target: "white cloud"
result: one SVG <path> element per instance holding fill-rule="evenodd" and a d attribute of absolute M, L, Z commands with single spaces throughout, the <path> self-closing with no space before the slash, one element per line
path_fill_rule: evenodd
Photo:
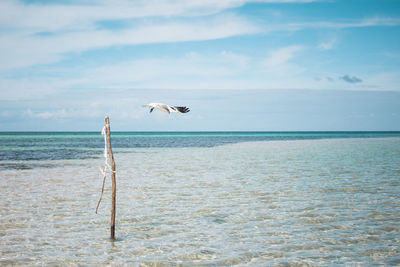
<path fill-rule="evenodd" d="M 186 88 L 193 88 L 202 89 L 197 85 L 198 80 L 203 80 L 206 76 L 208 81 L 215 79 L 227 79 L 235 75 L 239 75 L 246 71 L 249 63 L 250 59 L 245 56 L 226 51 L 222 51 L 219 55 L 207 55 L 194 52 L 189 53 L 179 58 L 154 58 L 128 61 L 112 65 L 108 65 L 90 69 L 82 72 L 80 79 L 75 79 L 73 82 L 77 84 L 89 84 L 96 83 L 112 87 L 119 86 L 152 88 L 157 85 L 157 88 L 165 88 L 166 83 L 176 82 L 178 84 L 187 83 L 184 81 L 190 81 L 191 85 Z M 175 84 L 170 88 L 175 88 Z"/>
<path fill-rule="evenodd" d="M 250 62 L 250 58 L 247 56 L 236 54 L 232 52 L 228 51 L 222 51 L 220 54 L 224 60 L 227 63 L 236 65 L 242 68 L 247 68 Z"/>
<path fill-rule="evenodd" d="M 71 117 L 72 115 L 72 114 L 67 112 L 65 109 L 61 109 L 53 111 L 49 111 L 33 112 L 29 107 L 24 113 L 24 115 L 29 117 L 31 118 L 50 119 L 55 118 L 57 119 Z"/>
<path fill-rule="evenodd" d="M 59 91 L 65 91 L 83 88 L 103 88 L 96 92 L 100 94 L 122 88 L 129 89 L 133 88 L 164 89 L 244 89 L 249 88 L 254 89 L 295 88 L 299 87 L 299 77 L 288 79 L 278 79 L 276 74 L 287 76 L 294 75 L 302 71 L 301 67 L 292 62 L 296 53 L 304 48 L 300 46 L 288 46 L 270 52 L 268 59 L 256 59 L 225 50 L 215 53 L 190 52 L 178 57 L 148 58 L 131 60 L 119 63 L 89 68 L 83 68 L 71 69 L 66 67 L 58 69 L 57 72 L 63 73 L 69 77 L 68 79 L 49 79 L 47 76 L 21 80 L 17 79 L 0 80 L 4 84 L 1 86 L 16 89 L 11 91 L 0 91 L 3 100 L 15 100 L 48 97 Z"/>
<path fill-rule="evenodd" d="M 324 50 L 330 50 L 334 48 L 337 42 L 337 40 L 338 39 L 334 38 L 329 41 L 325 42 L 321 42 L 318 46 L 319 49 Z"/>
<path fill-rule="evenodd" d="M 119 20 L 149 17 L 167 17 L 180 16 L 186 17 L 210 15 L 218 13 L 225 10 L 241 6 L 250 2 L 279 3 L 300 3 L 317 2 L 318 0 L 231 0 L 221 0 L 217 1 L 209 0 L 182 1 L 174 0 L 138 0 L 134 1 L 124 0 L 110 1 L 112 0 L 88 1 L 82 1 L 77 4 L 24 4 L 15 0 L 2 0 L 0 3 L 1 16 L 0 17 L 0 24 L 14 29 L 18 27 L 38 31 L 72 30 L 71 29 L 79 30 L 94 27 L 95 22 L 103 20 Z"/>
<path fill-rule="evenodd" d="M 142 106 L 147 103 L 143 97 L 131 97 L 129 92 L 123 92 L 120 94 L 110 91 L 108 93 L 110 97 L 104 97 L 104 94 L 108 94 L 103 92 L 103 96 L 93 93 L 84 93 L 85 97 L 77 99 L 71 94 L 67 94 L 63 95 L 63 100 L 59 101 L 57 105 L 52 105 L 50 102 L 49 105 L 43 105 L 44 100 L 38 100 L 43 103 L 37 104 L 31 103 L 30 107 L 23 110 L 19 113 L 19 116 L 32 119 L 38 119 L 51 121 L 62 120 L 66 120 L 74 118 L 85 119 L 99 118 L 103 117 L 107 114 L 117 119 L 139 119 L 149 114 L 147 109 Z"/>
<path fill-rule="evenodd" d="M 77 4 L 23 4 L 17 1 L 5 0 L 0 2 L 0 72 L 0 98 L 8 99 L 35 98 L 70 88 L 85 88 L 98 86 L 104 88 L 191 88 L 195 89 L 208 88 L 228 89 L 233 88 L 257 88 L 264 89 L 280 87 L 291 88 L 314 86 L 306 77 L 300 77 L 306 70 L 296 57 L 305 47 L 296 45 L 285 46 L 270 52 L 264 60 L 223 50 L 231 48 L 220 47 L 221 52 L 194 52 L 172 58 L 172 54 L 162 58 L 131 59 L 111 65 L 77 67 L 61 70 L 69 74 L 61 76 L 49 75 L 42 67 L 32 75 L 12 71 L 21 68 L 54 63 L 68 57 L 68 53 L 77 53 L 90 50 L 119 46 L 159 43 L 201 41 L 277 31 L 288 31 L 312 28 L 336 28 L 387 26 L 400 25 L 400 18 L 374 17 L 358 20 L 271 24 L 265 25 L 262 19 L 256 20 L 241 15 L 233 9 L 250 2 L 279 3 L 289 2 L 294 3 L 317 2 L 312 0 L 223 0 L 219 1 L 207 0 L 183 1 L 174 0 L 102 1 L 76 1 Z M 124 27 L 112 30 L 100 27 L 98 23 L 106 20 L 124 20 Z M 319 43 L 318 48 L 322 50 L 333 49 L 337 43 L 337 38 Z M 22 74 L 17 78 L 13 78 L 12 74 Z M 40 116 L 52 116 L 45 113 Z"/>
<path fill-rule="evenodd" d="M 377 17 L 372 17 L 364 19 L 360 22 L 358 24 L 355 24 L 355 27 L 359 27 L 378 26 L 396 26 L 400 25 L 400 18 L 398 17 L 383 17 L 375 16 Z"/>
<path fill-rule="evenodd" d="M 64 80 L 45 79 L 45 80 L 27 78 L 19 79 L 6 79 L 0 77 L 0 100 L 9 100 L 14 101 L 24 99 L 37 99 L 46 96 L 50 95 L 58 90 L 63 87 L 67 82 Z"/>
<path fill-rule="evenodd" d="M 400 24 L 400 18 L 389 18 L 375 17 L 348 23 L 324 22 L 302 23 L 292 23 L 281 25 L 270 25 L 266 27 L 239 15 L 220 13 L 223 11 L 238 7 L 250 2 L 279 3 L 303 3 L 314 2 L 318 0 L 254 0 L 188 1 L 165 0 L 131 1 L 126 0 L 114 1 L 84 1 L 77 4 L 25 4 L 12 0 L 5 0 L 0 2 L 0 25 L 2 29 L 0 33 L 0 70 L 9 70 L 42 64 L 47 64 L 59 61 L 68 53 L 78 52 L 121 45 L 133 45 L 155 43 L 196 41 L 217 39 L 269 31 L 282 31 L 299 30 L 305 28 L 336 28 L 377 26 L 382 25 L 391 26 Z M 125 28 L 114 31 L 99 28 L 97 23 L 109 20 L 123 20 L 128 22 Z M 320 49 L 330 49 L 335 43 L 329 42 L 320 44 Z"/>
<path fill-rule="evenodd" d="M 222 15 L 211 18 L 206 21 L 199 21 L 195 20 L 191 21 L 141 25 L 128 29 L 117 31 L 98 30 L 86 31 L 75 31 L 57 35 L 43 36 L 27 36 L 19 34 L 4 35 L 0 37 L 0 51 L 6 51 L 0 55 L 2 64 L 0 64 L 0 69 L 9 69 L 29 66 L 37 64 L 44 64 L 54 62 L 62 58 L 63 54 L 71 52 L 78 52 L 93 49 L 119 45 L 132 45 L 154 43 L 196 41 L 217 39 L 259 32 L 260 29 L 245 19 L 234 15 Z"/>
<path fill-rule="evenodd" d="M 296 53 L 304 48 L 300 46 L 288 46 L 270 52 L 269 56 L 265 61 L 252 59 L 246 56 L 234 53 L 230 51 L 223 51 L 218 54 L 204 54 L 197 52 L 191 52 L 180 58 L 167 58 L 136 60 L 126 62 L 92 69 L 82 73 L 82 79 L 74 81 L 77 83 L 86 84 L 97 82 L 110 88 L 152 88 L 175 89 L 264 89 L 287 88 L 302 88 L 309 82 L 303 80 L 298 76 L 287 79 L 281 79 L 281 75 L 287 77 L 296 75 L 304 71 L 304 69 L 292 62 Z M 265 69 L 269 67 L 272 69 Z"/>
<path fill-rule="evenodd" d="M 400 26 L 400 17 L 372 17 L 360 20 L 350 20 L 347 22 L 318 21 L 314 22 L 294 23 L 289 23 L 285 25 L 279 27 L 276 29 L 294 31 L 310 28 L 329 28 L 333 29 L 354 28 L 366 27 L 387 26 Z"/>
<path fill-rule="evenodd" d="M 263 61 L 262 66 L 265 72 L 279 75 L 284 76 L 289 76 L 297 74 L 303 72 L 305 69 L 297 65 L 292 62 L 291 61 L 296 53 L 304 49 L 304 47 L 296 45 L 291 46 L 286 46 L 269 52 L 268 57 Z"/>

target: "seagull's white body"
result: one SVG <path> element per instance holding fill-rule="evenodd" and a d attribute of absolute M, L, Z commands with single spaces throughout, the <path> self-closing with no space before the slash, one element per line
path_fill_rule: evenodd
<path fill-rule="evenodd" d="M 154 109 L 154 108 L 158 109 L 162 111 L 166 112 L 170 114 L 171 112 L 180 113 L 178 114 L 186 113 L 190 111 L 189 108 L 180 106 L 171 106 L 166 104 L 160 103 L 150 103 L 144 106 L 150 107 L 150 114 Z"/>

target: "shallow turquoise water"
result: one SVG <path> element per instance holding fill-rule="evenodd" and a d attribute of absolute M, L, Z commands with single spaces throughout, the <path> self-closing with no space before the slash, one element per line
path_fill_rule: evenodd
<path fill-rule="evenodd" d="M 94 214 L 103 181 L 98 168 L 104 163 L 101 148 L 95 150 L 97 154 L 94 158 L 7 161 L 8 164 L 32 165 L 31 169 L 1 168 L 0 173 L 0 265 L 18 265 L 153 266 L 296 266 L 300 264 L 323 266 L 349 265 L 353 266 L 400 265 L 400 137 L 383 138 L 341 138 L 244 142 L 198 147 L 121 147 L 116 149 L 117 179 L 117 209 L 116 242 L 109 241 L 110 180 L 107 180 L 104 198 L 98 214 Z"/>

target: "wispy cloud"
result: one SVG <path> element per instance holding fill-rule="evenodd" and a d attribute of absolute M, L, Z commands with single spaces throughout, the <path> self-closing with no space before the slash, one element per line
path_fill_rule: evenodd
<path fill-rule="evenodd" d="M 371 18 L 359 19 L 354 19 L 343 21 L 319 21 L 309 22 L 291 23 L 281 26 L 281 30 L 289 30 L 293 31 L 312 28 L 323 28 L 332 29 L 355 28 L 368 27 L 391 26 L 400 26 L 400 17 L 369 17 Z"/>
<path fill-rule="evenodd" d="M 306 3 L 315 2 L 319 0 L 252 0 L 190 1 L 175 1 L 171 0 L 155 1 L 130 1 L 126 0 L 112 1 L 84 1 L 77 4 L 24 4 L 15 0 L 5 0 L 0 2 L 0 51 L 4 51 L 0 55 L 0 70 L 8 70 L 41 64 L 47 64 L 56 62 L 64 58 L 66 54 L 101 48 L 124 45 L 211 40 L 264 32 L 300 30 L 306 28 L 338 28 L 380 26 L 394 26 L 400 24 L 400 18 L 380 17 L 367 18 L 360 21 L 342 22 L 315 22 L 285 23 L 281 25 L 264 25 L 232 12 L 228 14 L 222 12 L 252 2 L 277 3 Z M 126 21 L 125 27 L 111 30 L 99 27 L 99 21 Z M 319 44 L 319 48 L 325 50 L 333 48 L 336 40 Z"/>
<path fill-rule="evenodd" d="M 87 31 L 76 31 L 63 34 L 46 36 L 22 36 L 19 34 L 6 35 L 0 36 L 0 50 L 5 51 L 2 55 L 2 62 L 7 62 L 7 64 L 0 64 L 0 69 L 7 69 L 30 66 L 36 64 L 44 64 L 54 62 L 62 58 L 63 54 L 73 52 L 79 52 L 87 50 L 119 45 L 131 45 L 155 43 L 196 41 L 225 38 L 239 35 L 255 33 L 259 31 L 258 27 L 245 19 L 234 15 L 224 15 L 213 17 L 206 21 L 190 21 L 140 25 L 132 28 L 118 31 L 97 30 Z"/>
<path fill-rule="evenodd" d="M 26 110 L 23 115 L 31 118 L 50 119 L 58 119 L 71 117 L 74 115 L 70 112 L 66 112 L 68 111 L 65 109 L 60 109 L 51 111 L 47 111 L 33 112 L 30 108 Z"/>
<path fill-rule="evenodd" d="M 295 64 L 291 61 L 296 53 L 304 49 L 304 46 L 295 45 L 291 45 L 293 46 L 288 46 L 282 47 L 278 49 L 270 51 L 267 58 L 263 61 L 262 66 L 264 71 L 270 73 L 281 75 L 290 75 L 297 74 L 305 70 L 303 68 Z"/>
<path fill-rule="evenodd" d="M 64 58 L 66 53 L 79 52 L 95 49 L 121 45 L 133 45 L 153 43 L 179 42 L 211 40 L 256 33 L 264 31 L 263 27 L 242 16 L 225 12 L 252 2 L 275 3 L 305 3 L 316 2 L 320 0 L 256 0 L 186 1 L 164 0 L 132 1 L 124 0 L 112 1 L 106 0 L 73 2 L 68 4 L 62 3 L 31 3 L 27 4 L 16 0 L 2 0 L 0 4 L 0 52 L 0 61 L 8 64 L 0 64 L 0 70 L 7 70 L 41 64 L 47 64 L 56 62 Z M 99 27 L 99 23 L 108 21 L 124 21 L 125 27 L 109 30 Z"/>
<path fill-rule="evenodd" d="M 338 39 L 334 38 L 330 40 L 325 42 L 321 42 L 318 46 L 319 49 L 324 50 L 330 50 L 334 48 L 337 42 L 337 40 Z"/>
<path fill-rule="evenodd" d="M 140 1 L 119 0 L 113 1 L 108 0 L 90 1 L 81 1 L 74 4 L 59 4 L 55 2 L 47 4 L 39 3 L 25 4 L 16 0 L 4 0 L 0 2 L 0 10 L 2 10 L 0 18 L 0 24 L 14 29 L 19 27 L 28 30 L 42 32 L 71 29 L 80 30 L 95 27 L 97 21 L 108 20 L 118 20 L 133 19 L 151 17 L 182 17 L 205 16 L 219 13 L 222 11 L 242 6 L 247 3 L 255 2 L 272 3 L 304 3 L 317 2 L 321 0 L 226 0 L 212 1 L 208 0 L 198 1 L 154 0 Z"/>
<path fill-rule="evenodd" d="M 248 57 L 228 51 L 223 51 L 217 54 L 212 54 L 208 55 L 195 52 L 188 53 L 180 57 L 151 58 L 131 60 L 114 64 L 101 66 L 85 70 L 79 73 L 79 78 L 70 80 L 77 86 L 86 86 L 93 83 L 99 85 L 113 87 L 133 87 L 131 86 L 146 88 L 168 88 L 169 84 L 173 88 L 199 89 L 212 87 L 212 84 L 215 79 L 228 79 L 236 75 L 240 75 L 247 71 L 248 67 L 251 62 Z M 200 87 L 198 81 L 202 82 Z M 206 81 L 203 77 L 207 77 Z"/>
<path fill-rule="evenodd" d="M 64 120 L 74 118 L 82 118 L 82 119 L 103 117 L 104 113 L 112 114 L 115 118 L 130 119 L 137 119 L 147 115 L 147 110 L 142 107 L 146 102 L 142 97 L 138 96 L 134 97 L 128 95 L 130 94 L 126 92 L 118 96 L 114 96 L 113 98 L 107 98 L 103 96 L 97 96 L 83 97 L 79 99 L 76 99 L 69 94 L 64 94 L 64 102 L 57 105 L 50 103 L 46 106 L 41 105 L 44 103 L 37 105 L 33 105 L 20 112 L 19 116 L 24 118 L 33 119 L 38 119 L 50 121 Z"/>
<path fill-rule="evenodd" d="M 45 4 L 24 4 L 18 1 L 6 0 L 0 3 L 1 10 L 5 10 L 0 18 L 0 23 L 14 29 L 19 27 L 27 30 L 39 32 L 49 32 L 64 30 L 85 30 L 96 27 L 96 22 L 107 20 L 121 20 L 151 17 L 192 16 L 213 14 L 225 9 L 240 5 L 242 1 L 220 1 L 212 6 L 211 1 L 151 1 L 131 1 L 125 0 L 109 1 L 105 0 L 101 1 L 84 1 L 73 4 L 59 4 L 55 3 Z"/>

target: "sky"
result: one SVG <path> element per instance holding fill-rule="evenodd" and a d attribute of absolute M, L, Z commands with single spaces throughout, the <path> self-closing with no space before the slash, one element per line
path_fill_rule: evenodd
<path fill-rule="evenodd" d="M 110 116 L 112 130 L 123 131 L 376 131 L 400 130 L 400 1 L 396 0 L 195 0 L 58 0 L 1 0 L 0 5 L 0 131 L 101 131 L 106 115 Z M 186 114 L 149 113 L 143 105 L 152 102 L 189 106 L 191 111 Z"/>

